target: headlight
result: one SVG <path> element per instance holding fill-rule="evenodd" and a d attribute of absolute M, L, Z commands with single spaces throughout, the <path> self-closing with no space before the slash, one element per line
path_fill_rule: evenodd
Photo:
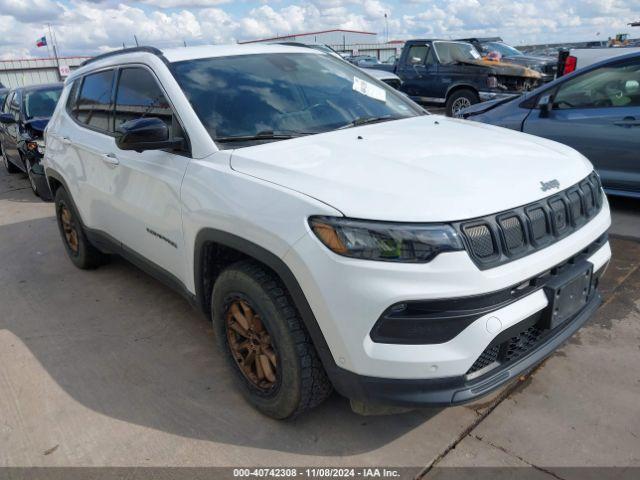
<path fill-rule="evenodd" d="M 314 216 L 309 219 L 310 227 L 323 244 L 335 253 L 345 256 L 360 259 L 407 263 L 425 263 L 430 261 L 440 253 L 444 252 L 464 250 L 464 246 L 455 229 L 449 225 L 437 224 L 395 223 L 373 221 L 357 220 L 339 217 Z"/>

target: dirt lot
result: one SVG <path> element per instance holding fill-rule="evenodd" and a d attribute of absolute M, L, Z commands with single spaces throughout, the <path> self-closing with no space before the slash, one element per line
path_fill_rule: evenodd
<path fill-rule="evenodd" d="M 615 232 L 625 236 L 611 240 L 615 256 L 603 286 L 605 303 L 586 327 L 528 378 L 480 404 L 447 409 L 428 409 L 391 416 L 361 417 L 352 413 L 346 400 L 336 396 L 314 412 L 291 422 L 275 422 L 253 411 L 231 387 L 231 378 L 214 346 L 210 325 L 180 297 L 121 259 L 95 272 L 79 271 L 66 259 L 53 216 L 53 207 L 34 198 L 23 175 L 8 176 L 3 169 L 0 180 L 0 466 L 291 466 L 328 465 L 413 467 L 429 476 L 438 476 L 431 466 L 506 465 L 535 465 L 540 478 L 562 477 L 561 466 L 640 466 L 640 224 L 640 202 L 616 201 Z"/>

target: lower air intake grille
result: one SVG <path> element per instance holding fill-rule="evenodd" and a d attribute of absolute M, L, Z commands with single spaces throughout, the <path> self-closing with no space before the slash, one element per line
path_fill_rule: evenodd
<path fill-rule="evenodd" d="M 519 358 L 530 350 L 535 347 L 542 336 L 544 331 L 535 326 L 531 326 L 516 336 L 511 338 L 507 343 L 505 347 L 505 352 L 502 361 L 505 362 L 509 362 Z"/>
<path fill-rule="evenodd" d="M 480 356 L 474 363 L 467 373 L 466 375 L 479 371 L 497 361 L 500 347 L 499 345 L 488 347 L 488 348 L 484 350 Z"/>
<path fill-rule="evenodd" d="M 479 371 L 493 363 L 497 362 L 502 365 L 515 361 L 537 347 L 540 342 L 550 330 L 546 329 L 542 329 L 535 325 L 533 325 L 520 332 L 502 343 L 488 346 L 482 353 L 467 372 L 466 374 L 469 375 Z"/>

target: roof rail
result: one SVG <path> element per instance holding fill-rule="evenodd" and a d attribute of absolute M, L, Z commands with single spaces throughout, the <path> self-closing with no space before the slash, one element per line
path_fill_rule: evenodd
<path fill-rule="evenodd" d="M 124 48 L 122 49 L 113 51 L 98 55 L 82 62 L 80 66 L 82 67 L 91 63 L 113 56 L 130 53 L 141 52 L 145 52 L 150 53 L 163 58 L 162 52 L 158 49 L 154 47 L 148 46 L 139 46 L 137 47 Z"/>

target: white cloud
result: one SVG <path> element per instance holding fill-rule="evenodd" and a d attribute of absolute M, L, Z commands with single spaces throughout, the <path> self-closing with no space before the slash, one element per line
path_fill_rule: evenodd
<path fill-rule="evenodd" d="M 164 47 L 181 45 L 185 40 L 188 44 L 221 43 L 337 28 L 379 32 L 381 41 L 385 25 L 384 13 L 388 14 L 390 38 L 432 37 L 499 36 L 514 44 L 596 39 L 596 32 L 601 32 L 600 38 L 630 30 L 626 23 L 640 18 L 640 0 L 328 0 L 286 1 L 280 0 L 142 0 L 126 3 L 122 0 L 0 0 L 0 56 L 43 55 L 46 49 L 35 49 L 35 40 L 47 33 L 45 23 L 51 22 L 57 34 L 62 55 L 89 54 L 134 44 L 134 32 L 140 42 Z"/>

